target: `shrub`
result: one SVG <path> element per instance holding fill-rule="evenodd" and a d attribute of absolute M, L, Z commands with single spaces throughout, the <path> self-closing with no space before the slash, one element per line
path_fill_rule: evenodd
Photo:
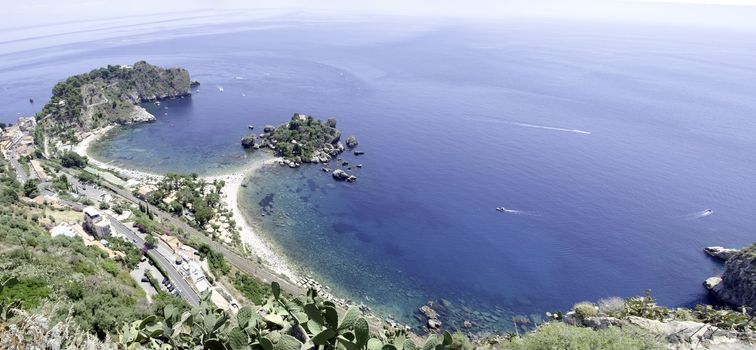
<path fill-rule="evenodd" d="M 596 307 L 593 303 L 585 301 L 586 302 L 581 302 L 576 304 L 573 308 L 577 316 L 582 320 L 587 319 L 585 318 L 593 317 L 598 315 L 598 311 Z"/>
<path fill-rule="evenodd" d="M 269 286 L 261 281 L 254 277 L 237 271 L 232 278 L 234 286 L 240 292 L 248 299 L 256 305 L 262 305 L 265 301 L 271 290 Z"/>
<path fill-rule="evenodd" d="M 650 290 L 647 290 L 644 297 L 634 297 L 627 299 L 625 306 L 625 310 L 624 314 L 627 315 L 636 316 L 656 320 L 663 320 L 670 314 L 670 310 L 665 307 L 656 305 L 655 300 L 651 295 Z"/>
<path fill-rule="evenodd" d="M 198 251 L 201 257 L 207 259 L 209 268 L 214 274 L 219 275 L 227 275 L 230 271 L 230 267 L 226 261 L 223 255 L 213 250 L 209 245 L 203 243 L 199 245 Z"/>
<path fill-rule="evenodd" d="M 15 279 L 10 280 L 0 291 L 0 300 L 5 301 L 12 301 L 19 300 L 23 309 L 30 310 L 36 308 L 42 300 L 47 298 L 50 295 L 51 291 L 47 283 L 40 277 L 29 277 L 31 278 Z"/>
<path fill-rule="evenodd" d="M 572 326 L 559 322 L 551 322 L 543 325 L 536 330 L 521 337 L 513 338 L 510 342 L 501 344 L 503 349 L 522 350 L 565 349 L 573 349 L 577 350 L 588 349 L 617 350 L 638 349 L 662 349 L 661 345 L 648 333 L 636 327 L 610 327 L 604 330 L 595 330 L 587 328 Z"/>
<path fill-rule="evenodd" d="M 598 302 L 599 311 L 604 314 L 609 316 L 616 317 L 620 317 L 625 309 L 625 299 L 618 297 L 610 297 L 608 298 L 600 299 Z"/>
<path fill-rule="evenodd" d="M 93 174 L 86 171 L 80 171 L 77 177 L 80 181 L 86 183 L 92 183 L 96 181 L 96 176 Z"/>
<path fill-rule="evenodd" d="M 474 348 L 473 344 L 472 344 L 467 336 L 458 331 L 452 334 L 452 344 L 446 348 L 449 350 L 473 350 Z"/>
<path fill-rule="evenodd" d="M 108 259 L 105 259 L 101 261 L 101 265 L 105 271 L 109 273 L 114 276 L 117 276 L 120 270 L 120 269 L 116 262 L 112 260 Z"/>

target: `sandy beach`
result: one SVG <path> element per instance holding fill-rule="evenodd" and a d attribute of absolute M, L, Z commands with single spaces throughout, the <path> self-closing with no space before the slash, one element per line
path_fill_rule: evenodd
<path fill-rule="evenodd" d="M 275 248 L 257 234 L 242 213 L 238 205 L 238 197 L 242 183 L 246 177 L 255 171 L 265 166 L 275 165 L 281 159 L 275 158 L 256 160 L 245 165 L 243 170 L 238 170 L 230 173 L 202 177 L 209 182 L 218 179 L 225 181 L 221 196 L 223 203 L 232 211 L 233 219 L 240 229 L 239 233 L 241 239 L 252 254 L 260 258 L 263 263 L 268 268 L 274 272 L 285 276 L 294 281 L 298 281 L 299 277 L 294 272 L 282 256 L 276 252 Z M 91 157 L 87 152 L 90 145 L 111 130 L 115 126 L 108 126 L 91 133 L 74 147 L 73 151 L 83 156 L 87 156 L 92 165 L 120 174 L 128 178 L 143 182 L 149 182 L 161 179 L 162 175 L 154 174 L 142 171 L 123 168 L 102 162 Z"/>
<path fill-rule="evenodd" d="M 159 180 L 164 176 L 160 175 L 136 170 L 122 168 L 102 162 L 90 156 L 87 151 L 91 144 L 93 142 L 97 140 L 116 126 L 110 125 L 93 132 L 73 147 L 73 151 L 82 156 L 87 156 L 91 165 L 117 173 L 127 178 L 141 181 L 152 180 Z"/>
<path fill-rule="evenodd" d="M 275 250 L 272 246 L 257 234 L 242 213 L 238 203 L 239 192 L 243 181 L 248 175 L 265 166 L 270 166 L 275 164 L 279 159 L 273 158 L 271 159 L 261 159 L 251 163 L 246 166 L 245 170 L 223 175 L 204 177 L 208 181 L 219 179 L 225 182 L 224 186 L 222 190 L 221 198 L 225 205 L 232 210 L 233 219 L 241 229 L 239 233 L 241 239 L 255 256 L 259 257 L 268 268 L 275 272 L 286 276 L 295 282 L 298 278 L 289 265 Z"/>

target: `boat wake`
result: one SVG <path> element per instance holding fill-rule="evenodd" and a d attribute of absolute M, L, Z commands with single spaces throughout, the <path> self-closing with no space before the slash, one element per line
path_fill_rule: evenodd
<path fill-rule="evenodd" d="M 714 211 L 711 209 L 707 209 L 703 210 L 684 215 L 684 216 L 681 217 L 684 218 L 691 220 L 704 218 L 714 214 Z"/>
<path fill-rule="evenodd" d="M 592 132 L 576 129 L 571 129 L 556 127 L 540 125 L 530 124 L 526 123 L 512 122 L 507 122 L 508 124 L 516 126 L 539 129 L 555 131 L 568 132 L 573 133 L 590 135 Z"/>
<path fill-rule="evenodd" d="M 714 213 L 713 210 L 709 209 L 705 209 L 705 210 L 691 214 L 690 216 L 695 219 L 698 219 L 706 217 L 711 215 Z"/>
<path fill-rule="evenodd" d="M 531 212 L 513 209 L 502 207 L 498 207 L 497 206 L 496 211 L 503 213 L 506 213 L 518 215 L 524 215 L 537 216 L 537 214 Z"/>
<path fill-rule="evenodd" d="M 546 130 L 555 131 L 574 133 L 579 134 L 590 135 L 593 133 L 585 130 L 564 128 L 551 126 L 534 124 L 518 122 L 514 121 L 502 120 L 495 118 L 484 116 L 474 117 L 476 116 L 468 116 L 467 119 L 474 121 L 478 121 L 490 123 L 499 123 L 506 124 L 514 126 Z"/>

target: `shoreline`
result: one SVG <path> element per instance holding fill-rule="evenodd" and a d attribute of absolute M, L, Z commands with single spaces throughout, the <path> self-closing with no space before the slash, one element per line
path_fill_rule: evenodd
<path fill-rule="evenodd" d="M 319 281 L 303 274 L 301 270 L 302 266 L 289 262 L 274 244 L 257 233 L 253 225 L 242 212 L 238 199 L 243 181 L 257 171 L 266 166 L 282 165 L 282 158 L 274 157 L 270 158 L 259 159 L 248 162 L 239 169 L 229 169 L 229 172 L 199 177 L 207 181 L 224 180 L 224 185 L 221 191 L 221 201 L 230 211 L 239 231 L 239 236 L 245 248 L 260 260 L 265 269 L 288 279 L 294 284 L 304 288 L 315 288 L 321 296 L 334 302 L 345 310 L 352 306 L 358 306 L 362 307 L 362 303 L 355 303 L 348 299 L 333 295 L 329 287 L 324 285 Z M 110 125 L 93 131 L 77 144 L 72 147 L 72 151 L 87 157 L 92 165 L 121 175 L 133 181 L 144 183 L 150 183 L 161 180 L 164 176 L 144 171 L 125 168 L 109 164 L 91 157 L 88 152 L 91 143 L 97 141 L 113 129 L 116 125 Z M 366 316 L 380 320 L 382 319 L 368 310 Z"/>
<path fill-rule="evenodd" d="M 93 131 L 82 140 L 74 146 L 72 147 L 72 151 L 82 156 L 86 156 L 90 164 L 95 166 L 118 174 L 126 178 L 140 181 L 153 180 L 159 180 L 163 178 L 163 175 L 156 174 L 144 171 L 123 168 L 103 162 L 91 156 L 88 152 L 88 150 L 92 143 L 100 139 L 115 127 L 115 125 L 110 125 Z"/>
<path fill-rule="evenodd" d="M 238 199 L 240 192 L 241 186 L 245 179 L 258 170 L 266 166 L 276 165 L 279 161 L 279 158 L 272 158 L 268 159 L 263 159 L 251 162 L 245 170 L 233 172 L 229 174 L 202 177 L 208 181 L 219 180 L 224 180 L 224 185 L 221 191 L 221 201 L 231 210 L 233 219 L 236 223 L 239 230 L 239 235 L 246 248 L 254 255 L 260 258 L 267 268 L 276 273 L 285 276 L 295 283 L 299 278 L 290 265 L 276 249 L 271 243 L 261 237 L 254 229 L 245 216 L 241 211 Z"/>
<path fill-rule="evenodd" d="M 232 212 L 232 216 L 239 230 L 239 235 L 246 249 L 261 260 L 264 266 L 269 270 L 290 279 L 292 283 L 300 285 L 301 277 L 295 273 L 291 266 L 272 244 L 256 233 L 253 227 L 242 212 L 238 204 L 238 198 L 243 181 L 253 173 L 265 166 L 271 166 L 279 163 L 281 158 L 270 158 L 257 160 L 247 163 L 242 170 L 238 169 L 225 173 L 200 177 L 208 181 L 219 180 L 224 180 L 224 185 L 221 191 L 221 199 L 224 205 Z M 130 179 L 142 182 L 148 182 L 162 179 L 163 175 L 125 168 L 105 163 L 92 157 L 88 150 L 92 143 L 103 137 L 116 126 L 110 125 L 92 132 L 71 149 L 82 156 L 86 156 L 92 165 L 121 175 Z"/>

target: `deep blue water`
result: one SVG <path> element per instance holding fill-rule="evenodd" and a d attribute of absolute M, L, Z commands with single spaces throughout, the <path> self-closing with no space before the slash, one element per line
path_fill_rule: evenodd
<path fill-rule="evenodd" d="M 365 164 L 355 184 L 336 183 L 318 167 L 264 169 L 250 179 L 241 205 L 263 233 L 280 246 L 290 260 L 343 294 L 408 322 L 416 308 L 429 300 L 447 299 L 455 310 L 490 310 L 492 315 L 474 316 L 488 325 L 509 328 L 512 314 L 536 315 L 602 297 L 639 295 L 649 288 L 662 304 L 689 305 L 706 299 L 702 281 L 722 269 L 701 252 L 706 245 L 742 246 L 755 241 L 756 103 L 752 96 L 756 83 L 756 36 L 749 33 L 625 24 L 516 22 L 493 23 L 321 22 L 282 23 L 274 26 L 230 26 L 220 34 L 152 37 L 96 44 L 70 44 L 62 58 L 51 53 L 31 62 L 0 65 L 0 111 L 5 119 L 14 119 L 16 111 L 33 112 L 38 105 L 28 106 L 28 95 L 42 100 L 54 81 L 97 66 L 145 59 L 153 63 L 185 66 L 202 85 L 193 97 L 149 106 L 159 121 L 121 130 L 93 150 L 103 159 L 148 170 L 212 173 L 239 166 L 250 156 L 237 145 L 248 124 L 278 124 L 297 111 L 323 118 L 335 115 L 344 134 L 356 134 L 365 156 L 344 155 L 349 162 Z M 502 213 L 494 209 L 503 206 L 513 211 Z M 699 216 L 710 207 L 714 215 Z"/>

